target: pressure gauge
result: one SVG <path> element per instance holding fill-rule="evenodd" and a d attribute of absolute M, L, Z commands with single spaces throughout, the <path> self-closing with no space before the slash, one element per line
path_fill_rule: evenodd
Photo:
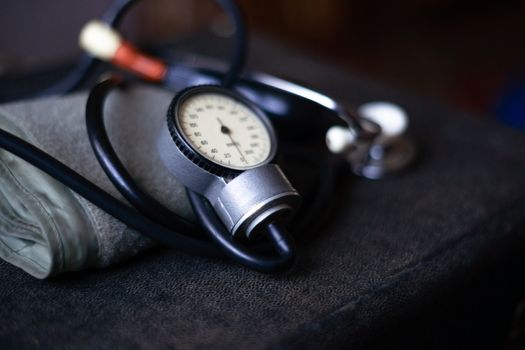
<path fill-rule="evenodd" d="M 231 91 L 214 86 L 204 86 L 184 91 L 171 107 L 168 119 L 170 131 L 174 137 L 180 139 L 180 146 L 186 153 L 194 153 L 193 159 L 198 160 L 202 157 L 209 163 L 210 169 L 221 168 L 240 171 L 250 169 L 269 162 L 274 157 L 276 146 L 276 141 L 273 129 L 263 112 L 241 96 Z"/>
<path fill-rule="evenodd" d="M 216 86 L 199 86 L 186 89 L 177 94 L 170 105 L 167 115 L 167 127 L 161 129 L 158 146 L 160 155 L 166 166 L 186 187 L 205 196 L 210 202 L 225 225 L 234 236 L 242 232 L 244 236 L 249 237 L 263 224 L 294 212 L 300 203 L 300 197 L 277 165 L 273 163 L 277 148 L 277 139 L 271 123 L 263 111 L 250 101 L 235 91 Z"/>
<path fill-rule="evenodd" d="M 265 114 L 251 102 L 233 91 L 216 86 L 201 86 L 185 90 L 174 99 L 168 113 L 168 128 L 175 142 L 182 152 L 198 165 L 213 173 L 232 177 L 242 171 L 254 168 L 270 162 L 274 158 L 277 145 L 275 134 L 271 125 Z"/>

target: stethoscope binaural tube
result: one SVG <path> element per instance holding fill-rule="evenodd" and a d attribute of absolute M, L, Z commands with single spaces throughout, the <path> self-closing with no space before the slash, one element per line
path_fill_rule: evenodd
<path fill-rule="evenodd" d="M 235 4 L 234 0 L 214 0 L 225 13 L 227 14 L 234 25 L 236 33 L 233 39 L 232 55 L 230 58 L 230 64 L 224 76 L 224 85 L 230 87 L 235 83 L 243 68 L 246 58 L 247 38 L 244 20 L 239 8 Z M 75 66 L 66 76 L 56 83 L 51 86 L 31 95 L 31 97 L 44 96 L 69 93 L 81 87 L 101 63 L 101 59 L 91 54 L 83 54 L 80 58 Z M 115 29 L 119 27 L 122 21 L 132 7 L 133 8 L 140 0 L 114 0 L 110 5 L 101 18 L 101 22 L 111 28 Z"/>

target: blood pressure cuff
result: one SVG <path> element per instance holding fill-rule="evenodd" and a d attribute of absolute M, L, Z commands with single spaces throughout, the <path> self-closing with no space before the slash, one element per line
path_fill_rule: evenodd
<path fill-rule="evenodd" d="M 46 174 L 5 150 L 0 150 L 0 257 L 38 278 L 44 278 L 64 272 L 111 265 L 153 246 L 153 242 L 131 230 L 126 226 Z M 108 131 L 118 154 L 142 187 L 177 213 L 189 219 L 193 218 L 183 187 L 165 170 L 157 156 L 155 137 L 165 121 L 166 108 L 172 97 L 170 93 L 155 88 L 137 88 L 126 92 L 126 96 L 116 90 L 109 98 L 106 106 Z M 85 127 L 84 113 L 87 94 L 66 96 L 0 106 L 0 127 L 21 137 L 45 151 L 113 195 L 120 197 L 103 172 L 90 147 Z"/>

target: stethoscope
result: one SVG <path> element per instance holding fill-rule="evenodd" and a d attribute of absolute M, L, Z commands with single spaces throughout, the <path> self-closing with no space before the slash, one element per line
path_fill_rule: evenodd
<path fill-rule="evenodd" d="M 90 91 L 86 107 L 86 122 L 89 140 L 101 166 L 113 184 L 134 209 L 122 203 L 64 165 L 30 144 L 0 129 L 0 146 L 22 158 L 54 177 L 76 192 L 132 228 L 164 244 L 192 254 L 208 256 L 227 256 L 245 266 L 262 272 L 277 272 L 286 270 L 293 264 L 296 254 L 294 242 L 286 227 L 301 205 L 302 198 L 275 161 L 278 154 L 278 140 L 297 142 L 324 139 L 328 150 L 347 160 L 355 174 L 374 179 L 382 178 L 405 169 L 414 157 L 415 147 L 404 136 L 407 125 L 406 114 L 399 106 L 386 103 L 372 103 L 361 106 L 355 115 L 348 112 L 342 105 L 325 95 L 281 79 L 260 73 L 240 75 L 244 63 L 246 40 L 242 16 L 232 0 L 217 0 L 218 4 L 229 14 L 236 27 L 234 53 L 226 75 L 209 65 L 175 63 L 168 65 L 159 60 L 144 54 L 123 40 L 115 28 L 135 0 L 120 0 L 113 4 L 101 21 L 90 22 L 83 30 L 80 37 L 81 46 L 90 53 L 70 76 L 53 88 L 51 92 L 70 90 L 88 75 L 96 61 L 94 57 L 108 61 L 177 92 L 167 110 L 166 122 L 158 133 L 157 149 L 165 167 L 187 188 L 187 195 L 199 225 L 178 216 L 141 189 L 119 159 L 111 144 L 104 123 L 104 102 L 112 90 L 127 84 L 122 78 L 113 75 L 101 81 Z M 311 211 L 318 207 L 328 191 L 320 189 L 305 206 Z M 321 116 L 323 120 L 308 127 L 300 116 L 304 113 Z M 299 122 L 303 127 L 299 133 L 289 127 Z M 310 212 L 303 220 L 303 228 L 313 219 Z M 330 165 L 321 164 L 322 171 L 330 171 Z"/>

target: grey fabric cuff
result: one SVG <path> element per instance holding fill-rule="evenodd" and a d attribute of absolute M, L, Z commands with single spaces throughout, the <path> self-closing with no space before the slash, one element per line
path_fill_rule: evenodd
<path fill-rule="evenodd" d="M 4 150 L 0 150 L 0 257 L 38 278 L 44 278 L 68 271 L 74 271 L 86 268 L 107 266 L 139 253 L 154 245 L 152 241 L 133 231 L 43 172 Z M 144 87 L 131 90 L 125 94 L 117 92 L 110 96 L 106 109 L 108 131 L 116 149 L 125 164 L 142 187 L 173 210 L 189 219 L 193 217 L 182 186 L 164 169 L 156 152 L 156 134 L 165 121 L 165 111 L 171 98 L 171 94 L 158 89 Z M 65 97 L 45 99 L 0 106 L 0 127 L 21 137 L 52 155 L 116 197 L 121 198 L 100 168 L 91 150 L 85 129 L 84 115 L 86 98 L 85 93 Z"/>

